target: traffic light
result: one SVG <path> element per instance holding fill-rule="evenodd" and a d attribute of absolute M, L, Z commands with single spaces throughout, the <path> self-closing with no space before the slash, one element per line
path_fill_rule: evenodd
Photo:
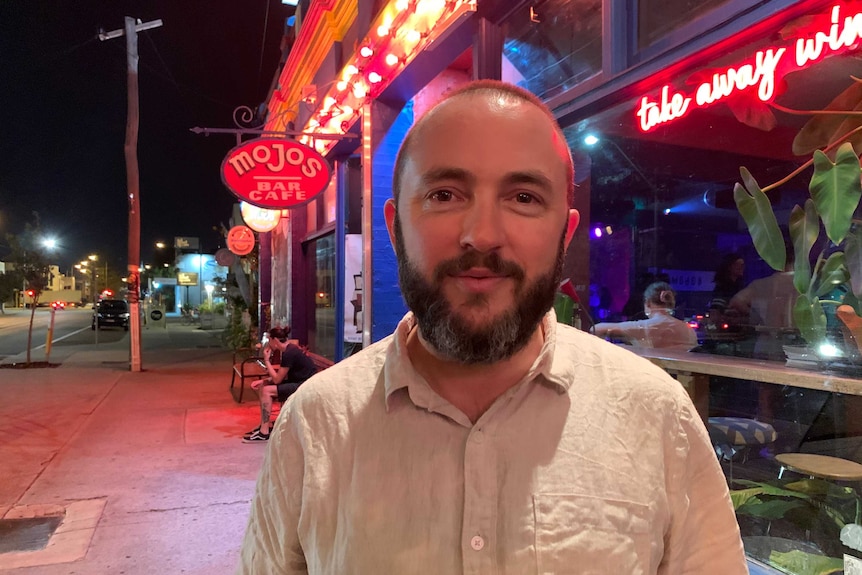
<path fill-rule="evenodd" d="M 35 291 L 32 289 L 27 289 L 25 293 L 31 298 L 35 297 Z"/>

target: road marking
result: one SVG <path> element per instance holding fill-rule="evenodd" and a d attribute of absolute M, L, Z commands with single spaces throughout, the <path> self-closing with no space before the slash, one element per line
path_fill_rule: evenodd
<path fill-rule="evenodd" d="M 89 329 L 87 326 L 76 331 L 70 333 L 58 338 L 52 340 L 52 344 L 72 336 L 85 331 Z M 45 344 L 42 344 L 32 349 L 37 350 L 45 347 Z"/>

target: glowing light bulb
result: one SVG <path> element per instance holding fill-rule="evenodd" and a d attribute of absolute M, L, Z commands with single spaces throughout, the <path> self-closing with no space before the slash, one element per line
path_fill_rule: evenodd
<path fill-rule="evenodd" d="M 354 111 L 352 107 L 345 105 L 346 106 L 342 106 L 343 115 L 352 115 Z"/>
<path fill-rule="evenodd" d="M 412 43 L 416 43 L 421 39 L 421 35 L 418 31 L 414 30 L 409 30 L 405 36 L 405 40 Z"/>
<path fill-rule="evenodd" d="M 409 6 L 409 1 L 407 0 L 397 0 L 396 4 L 395 2 L 395 7 L 397 11 L 402 12 L 407 10 Z"/>
<path fill-rule="evenodd" d="M 342 81 L 337 82 L 336 87 L 337 91 L 343 91 L 347 89 L 348 84 L 347 82 L 342 80 Z"/>
<path fill-rule="evenodd" d="M 837 357 L 841 355 L 841 351 L 837 347 L 833 345 L 828 343 L 824 343 L 819 346 L 818 351 L 819 354 L 824 357 Z"/>
<path fill-rule="evenodd" d="M 355 65 L 351 64 L 345 68 L 345 73 L 347 77 L 352 76 L 358 73 L 358 69 Z"/>
<path fill-rule="evenodd" d="M 394 66 L 395 65 L 399 62 L 399 58 L 395 55 L 390 53 L 385 58 L 385 63 L 390 66 Z"/>
<path fill-rule="evenodd" d="M 372 56 L 374 52 L 373 49 L 368 46 L 364 46 L 360 48 L 359 52 L 361 56 L 367 58 Z"/>
<path fill-rule="evenodd" d="M 366 88 L 360 84 L 356 84 L 353 89 L 353 94 L 355 97 L 360 99 L 365 97 L 367 93 Z"/>
<path fill-rule="evenodd" d="M 379 74 L 375 72 L 371 72 L 368 76 L 368 78 L 369 82 L 373 84 L 378 83 L 382 80 L 382 76 Z"/>
<path fill-rule="evenodd" d="M 379 37 L 383 37 L 388 35 L 389 33 L 389 27 L 384 25 L 380 25 L 377 29 L 377 33 Z"/>

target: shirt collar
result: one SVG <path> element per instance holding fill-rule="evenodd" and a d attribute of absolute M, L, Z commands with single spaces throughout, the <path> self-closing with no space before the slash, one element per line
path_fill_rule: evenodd
<path fill-rule="evenodd" d="M 433 392 L 428 384 L 415 370 L 410 360 L 407 349 L 407 341 L 410 334 L 416 327 L 416 318 L 412 312 L 408 312 L 399 323 L 395 330 L 391 344 L 387 350 L 384 371 L 384 396 L 388 408 L 391 404 L 390 398 L 396 391 L 406 388 L 414 404 L 420 396 L 429 404 L 420 407 L 431 409 L 446 401 Z M 555 357 L 558 327 L 555 312 L 551 309 L 542 319 L 541 324 L 544 335 L 544 341 L 540 352 L 524 379 L 525 381 L 536 380 L 541 383 L 555 387 L 560 394 L 565 393 L 571 384 L 572 358 Z"/>

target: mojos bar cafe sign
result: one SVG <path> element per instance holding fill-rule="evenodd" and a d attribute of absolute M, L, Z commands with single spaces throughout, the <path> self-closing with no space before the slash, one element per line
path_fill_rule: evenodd
<path fill-rule="evenodd" d="M 776 79 L 795 69 L 800 69 L 828 55 L 856 47 L 862 38 L 862 4 L 854 3 L 834 5 L 827 14 L 821 14 L 803 31 L 797 32 L 795 42 L 791 39 L 787 46 L 773 47 L 756 52 L 750 60 L 714 73 L 711 78 L 698 84 L 693 92 L 674 91 L 670 85 L 663 86 L 657 96 L 643 96 L 640 100 L 636 113 L 641 131 L 647 132 L 660 125 L 665 124 L 682 117 L 695 108 L 705 108 L 734 94 L 756 88 L 758 100 L 769 102 L 774 96 Z"/>
<path fill-rule="evenodd" d="M 223 181 L 230 191 L 241 200 L 258 207 L 269 209 L 285 209 L 306 203 L 322 192 L 328 185 L 331 175 L 331 168 L 325 159 L 316 150 L 293 140 L 270 138 L 259 138 L 244 143 L 232 149 L 224 159 L 221 169 Z"/>

